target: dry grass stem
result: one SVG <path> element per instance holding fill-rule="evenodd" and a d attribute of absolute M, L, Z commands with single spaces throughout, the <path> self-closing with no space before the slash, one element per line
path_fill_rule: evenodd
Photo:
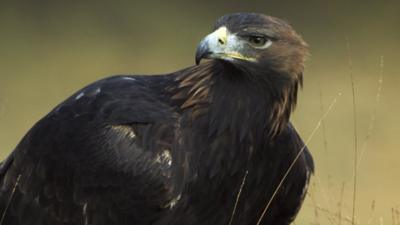
<path fill-rule="evenodd" d="M 306 194 L 308 194 L 311 200 L 312 205 L 314 209 L 314 212 L 315 220 L 313 224 L 316 225 L 320 225 L 319 220 L 319 214 L 318 210 L 316 206 L 317 206 L 316 200 L 314 196 L 313 192 L 309 192 Z M 316 188 L 314 187 L 316 186 L 314 182 L 312 185 L 314 192 Z"/>
<path fill-rule="evenodd" d="M 336 103 L 338 97 L 335 97 L 325 113 L 320 119 L 315 127 L 312 131 L 308 138 L 301 149 L 300 150 L 282 178 L 265 207 L 261 215 L 258 220 L 257 224 L 256 225 L 260 224 L 268 209 L 273 200 L 280 189 L 283 183 L 286 179 L 288 175 L 291 171 L 293 167 L 304 151 L 307 145 L 313 137 L 321 125 L 321 122 L 325 119 Z M 338 96 L 341 96 L 341 93 L 339 93 Z"/>
<path fill-rule="evenodd" d="M 354 138 L 354 163 L 353 168 L 354 166 L 353 183 L 353 196 L 352 207 L 353 205 L 352 212 L 352 221 L 353 221 L 352 225 L 354 225 L 356 212 L 357 187 L 357 177 L 358 157 L 358 153 L 357 126 L 357 118 L 355 90 L 354 78 L 353 73 L 353 61 L 352 63 L 350 44 L 349 38 L 346 38 L 346 39 L 348 58 L 349 74 L 351 82 L 353 110 L 353 114 Z"/>
<path fill-rule="evenodd" d="M 342 213 L 343 199 L 345 187 L 345 182 L 343 182 L 342 185 L 340 194 L 340 198 L 338 204 L 338 225 L 341 225 L 342 219 Z"/>
<path fill-rule="evenodd" d="M 375 205 L 376 203 L 374 199 L 371 204 L 371 214 L 369 219 L 367 223 L 367 225 L 371 224 L 374 220 L 375 209 Z"/>
<path fill-rule="evenodd" d="M 326 136 L 326 134 L 325 121 L 322 121 L 322 129 L 323 143 L 324 149 L 327 153 L 328 149 L 328 144 Z M 322 95 L 322 90 L 321 85 L 318 81 L 319 92 L 319 97 L 320 105 L 321 115 L 323 115 L 324 111 L 325 113 L 324 107 Z"/>
<path fill-rule="evenodd" d="M 19 174 L 16 181 L 14 185 L 11 193 L 6 206 L 2 214 L 1 220 L 0 221 L 0 225 L 4 224 L 3 223 L 8 209 L 11 204 L 13 198 L 17 187 L 19 183 L 21 176 L 21 174 Z"/>
<path fill-rule="evenodd" d="M 339 214 L 331 211 L 327 209 L 317 205 L 316 207 L 319 211 L 335 217 L 338 219 L 339 219 Z M 343 216 L 343 214 L 340 218 L 341 221 L 348 223 L 353 224 L 353 220 L 353 219 L 347 216 Z M 359 223 L 355 223 L 354 221 L 354 224 L 358 224 Z"/>
<path fill-rule="evenodd" d="M 327 193 L 328 193 L 329 191 L 328 189 L 328 192 L 327 192 L 323 185 L 321 180 L 319 176 L 317 175 L 319 174 L 314 174 L 314 177 L 318 184 L 321 190 L 322 195 L 326 203 L 329 210 L 332 210 L 333 207 L 332 204 L 333 201 L 332 200 Z"/>
<path fill-rule="evenodd" d="M 376 97 L 375 98 L 375 105 L 371 114 L 368 132 L 363 142 L 363 144 L 358 162 L 358 167 L 360 166 L 361 162 L 362 159 L 367 148 L 367 144 L 373 132 L 375 125 L 377 110 L 379 106 L 381 97 L 382 86 L 383 82 L 384 58 L 382 55 L 380 58 L 380 68 L 378 84 Z"/>
<path fill-rule="evenodd" d="M 231 216 L 229 223 L 229 225 L 231 225 L 233 221 L 234 217 L 241 194 L 246 180 L 248 174 L 248 170 L 246 170 L 245 174 L 244 174 L 240 188 L 236 197 L 236 199 L 233 210 Z"/>

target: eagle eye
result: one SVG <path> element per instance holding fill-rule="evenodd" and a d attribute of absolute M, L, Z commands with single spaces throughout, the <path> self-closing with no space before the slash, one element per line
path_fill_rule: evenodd
<path fill-rule="evenodd" d="M 247 38 L 247 42 L 254 47 L 257 48 L 263 49 L 269 47 L 272 42 L 271 40 L 263 36 L 248 36 Z"/>

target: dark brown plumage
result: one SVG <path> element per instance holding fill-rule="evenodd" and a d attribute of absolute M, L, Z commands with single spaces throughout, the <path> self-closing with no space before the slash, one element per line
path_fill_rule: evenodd
<path fill-rule="evenodd" d="M 291 113 L 296 103 L 298 89 L 302 82 L 302 75 L 307 48 L 300 36 L 285 22 L 276 18 L 252 13 L 237 13 L 221 17 L 216 23 L 214 32 L 202 40 L 196 52 L 196 65 L 167 75 L 139 76 L 116 76 L 95 82 L 76 93 L 58 106 L 31 129 L 0 168 L 0 210 L 4 215 L 3 225 L 49 224 L 100 225 L 124 224 L 147 225 L 227 225 L 231 219 L 234 225 L 256 224 L 266 204 L 292 162 L 304 144 L 289 121 Z M 305 150 L 288 176 L 261 222 L 265 225 L 288 225 L 295 217 L 303 200 L 313 167 L 311 155 Z M 245 173 L 247 176 L 234 214 L 235 201 Z"/>

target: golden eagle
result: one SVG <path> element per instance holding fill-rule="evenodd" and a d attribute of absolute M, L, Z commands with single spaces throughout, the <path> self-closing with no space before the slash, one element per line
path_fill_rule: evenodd
<path fill-rule="evenodd" d="M 302 83 L 303 63 L 308 50 L 305 42 L 285 21 L 272 17 L 254 13 L 236 13 L 223 16 L 217 20 L 213 31 L 200 42 L 196 54 L 196 65 L 173 73 L 160 75 L 119 75 L 94 82 L 71 96 L 34 125 L 0 167 L 0 205 L 1 225 L 126 225 L 255 225 L 284 175 L 304 144 L 288 119 L 296 103 L 298 89 Z M 267 225 L 287 225 L 293 221 L 304 199 L 310 175 L 313 171 L 313 162 L 309 151 L 305 150 L 298 159 L 271 203 L 260 224 Z"/>

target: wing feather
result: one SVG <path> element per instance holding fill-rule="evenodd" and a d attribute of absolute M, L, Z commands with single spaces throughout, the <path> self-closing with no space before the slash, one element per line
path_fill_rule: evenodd
<path fill-rule="evenodd" d="M 173 132 L 169 132 L 175 128 L 176 116 L 171 108 L 159 99 L 158 94 L 153 91 L 138 77 L 129 81 L 120 77 L 114 77 L 94 83 L 73 95 L 35 125 L 22 140 L 13 153 L 0 167 L 1 182 L 0 203 L 0 212 L 4 211 L 9 197 L 19 177 L 21 177 L 12 200 L 12 209 L 5 212 L 7 224 L 71 224 L 122 224 L 130 217 L 138 217 L 141 213 L 149 216 L 140 220 L 151 221 L 168 202 L 175 198 L 171 163 L 160 160 L 160 155 L 165 150 L 172 157 Z M 128 215 L 129 210 L 138 205 L 142 208 L 136 208 L 138 215 Z"/>

